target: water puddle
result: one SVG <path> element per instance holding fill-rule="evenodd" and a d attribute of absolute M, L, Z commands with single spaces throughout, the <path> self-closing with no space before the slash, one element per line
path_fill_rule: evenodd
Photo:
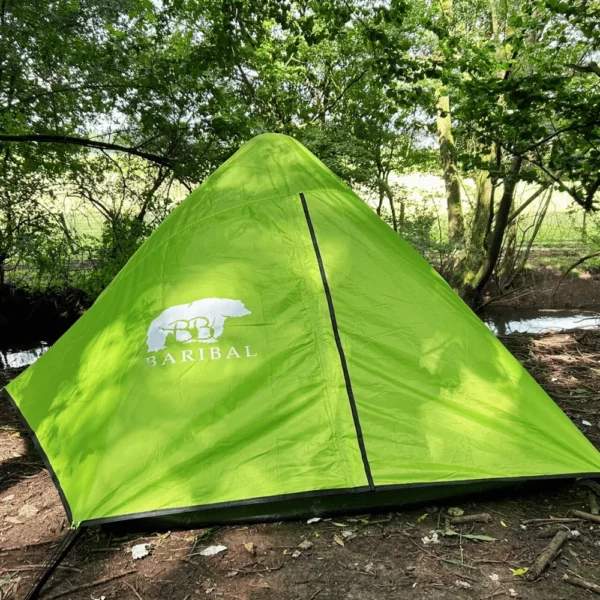
<path fill-rule="evenodd" d="M 588 309 L 566 310 L 541 309 L 497 310 L 491 310 L 482 314 L 481 318 L 495 335 L 508 335 L 514 333 L 540 333 L 551 330 L 560 331 L 571 329 L 598 329 L 600 325 L 600 306 Z"/>
<path fill-rule="evenodd" d="M 48 350 L 50 346 L 45 341 L 30 344 L 17 346 L 6 348 L 0 348 L 0 369 L 24 367 L 33 363 L 43 354 Z"/>

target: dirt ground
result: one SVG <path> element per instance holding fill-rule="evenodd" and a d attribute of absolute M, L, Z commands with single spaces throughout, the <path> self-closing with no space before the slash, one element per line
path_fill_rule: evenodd
<path fill-rule="evenodd" d="M 120 535 L 94 528 L 85 531 L 45 588 L 43 599 L 63 598 L 77 600 L 195 600 L 199 598 L 249 600 L 349 600 L 410 599 L 421 600 L 514 598 L 549 600 L 591 598 L 595 594 L 563 581 L 563 576 L 600 583 L 600 523 L 572 518 L 571 510 L 593 511 L 595 495 L 582 483 L 568 482 L 530 490 L 512 489 L 492 497 L 468 498 L 445 505 L 416 507 L 406 510 L 312 522 L 289 522 L 196 530 Z M 66 518 L 50 478 L 36 454 L 16 414 L 7 404 L 0 404 L 0 600 L 22 599 L 67 531 Z M 511 336 L 502 340 L 596 446 L 600 449 L 600 332 L 576 331 L 535 336 Z M 522 574 L 560 529 L 572 531 L 569 538 L 542 577 L 532 583 Z M 446 535 L 448 512 L 469 514 L 488 513 L 490 522 L 451 526 L 459 535 Z M 150 544 L 150 556 L 134 562 L 130 548 L 143 543 Z M 201 550 L 217 543 L 228 549 L 213 557 L 201 556 Z M 17 372 L 0 372 L 0 386 L 15 376 Z M 567 518 L 568 522 L 529 520 Z M 486 542 L 468 536 L 490 536 Z"/>

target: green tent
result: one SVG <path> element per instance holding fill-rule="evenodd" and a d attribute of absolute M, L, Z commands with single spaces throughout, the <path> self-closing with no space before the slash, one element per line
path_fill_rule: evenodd
<path fill-rule="evenodd" d="M 82 318 L 43 356 L 7 387 L 10 395 L 35 435 L 75 526 L 142 518 L 172 518 L 193 523 L 301 515 L 400 504 L 533 479 L 600 475 L 600 454 L 436 272 L 356 195 L 298 142 L 284 135 L 264 134 L 247 143 L 164 221 Z"/>

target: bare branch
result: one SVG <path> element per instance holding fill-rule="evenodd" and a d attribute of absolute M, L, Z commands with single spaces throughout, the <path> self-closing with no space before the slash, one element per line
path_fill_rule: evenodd
<path fill-rule="evenodd" d="M 98 149 L 116 151 L 121 152 L 139 157 L 162 166 L 173 167 L 174 161 L 170 158 L 142 151 L 137 149 L 116 144 L 72 136 L 67 136 L 48 134 L 30 134 L 22 135 L 0 134 L 0 142 L 35 143 L 54 143 L 79 146 Z"/>

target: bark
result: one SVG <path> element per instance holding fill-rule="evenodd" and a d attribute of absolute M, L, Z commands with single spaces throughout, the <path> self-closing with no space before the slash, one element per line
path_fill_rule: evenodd
<path fill-rule="evenodd" d="M 533 231 L 521 256 L 518 265 L 513 268 L 513 272 L 510 278 L 506 283 L 506 288 L 510 288 L 514 283 L 517 277 L 524 271 L 534 243 L 540 230 L 547 213 L 552 196 L 553 188 L 550 188 L 548 195 L 536 216 L 536 220 Z M 511 218 L 512 214 L 509 218 L 509 228 L 514 222 Z M 528 204 L 530 203 L 529 199 L 523 204 Z"/>
<path fill-rule="evenodd" d="M 390 205 L 393 223 L 393 227 L 394 231 L 398 231 L 398 228 L 402 226 L 404 221 L 404 205 L 405 204 L 401 203 L 401 208 L 400 215 L 399 219 L 396 218 L 396 214 L 393 195 L 390 187 L 387 181 L 385 183 L 385 192 L 388 199 Z"/>
<path fill-rule="evenodd" d="M 566 572 L 563 576 L 563 580 L 571 585 L 585 589 L 594 593 L 600 595 L 600 585 L 585 580 L 580 578 L 570 577 Z"/>
<path fill-rule="evenodd" d="M 474 277 L 467 276 L 468 280 L 463 283 L 461 290 L 461 294 L 468 303 L 473 304 L 478 300 L 485 286 L 491 278 L 499 258 L 507 226 L 516 186 L 523 159 L 518 156 L 512 159 L 510 170 L 504 178 L 504 187 L 503 192 L 496 215 L 494 227 L 484 261 Z"/>
<path fill-rule="evenodd" d="M 558 552 L 569 536 L 569 530 L 564 530 L 558 532 L 553 539 L 537 558 L 527 572 L 527 579 L 532 581 L 538 578 Z"/>
<path fill-rule="evenodd" d="M 444 177 L 446 192 L 448 216 L 448 228 L 450 241 L 458 245 L 464 241 L 464 222 L 462 210 L 461 196 L 457 165 L 457 155 L 452 132 L 449 97 L 446 89 L 442 87 L 438 90 L 437 108 L 438 114 L 436 121 L 442 166 Z"/>
<path fill-rule="evenodd" d="M 475 263 L 475 257 L 485 255 L 486 240 L 488 236 L 490 221 L 490 216 L 492 212 L 492 182 L 490 177 L 488 171 L 478 171 L 474 177 L 476 185 L 476 204 L 472 221 L 470 238 L 469 243 L 469 254 L 472 258 L 471 261 Z"/>

